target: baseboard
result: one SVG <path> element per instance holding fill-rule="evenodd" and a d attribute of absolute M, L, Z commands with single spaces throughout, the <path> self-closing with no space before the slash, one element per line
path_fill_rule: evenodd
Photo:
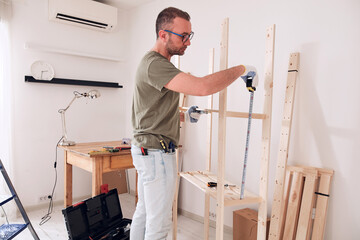
<path fill-rule="evenodd" d="M 187 211 L 182 209 L 178 208 L 178 214 L 199 222 L 202 223 L 204 223 L 204 217 Z M 224 232 L 231 234 L 233 234 L 233 228 L 230 227 L 226 225 L 224 225 Z M 210 227 L 216 228 L 216 221 L 212 220 L 210 220 L 209 223 Z"/>
<path fill-rule="evenodd" d="M 24 207 L 26 212 L 34 211 L 44 209 L 44 207 L 45 207 L 49 206 L 49 202 L 45 203 L 43 203 L 35 205 L 29 206 Z M 75 203 L 91 197 L 91 195 L 87 195 L 85 196 L 73 198 L 73 203 Z M 57 200 L 53 202 L 53 206 L 63 206 L 64 204 L 64 200 Z M 17 217 L 21 217 L 21 214 L 18 208 L 16 210 L 16 215 Z"/>
<path fill-rule="evenodd" d="M 136 196 L 136 194 L 135 190 L 130 189 L 129 194 L 133 196 Z"/>

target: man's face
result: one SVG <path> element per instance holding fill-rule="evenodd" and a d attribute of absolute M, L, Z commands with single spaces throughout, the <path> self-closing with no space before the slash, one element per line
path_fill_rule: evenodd
<path fill-rule="evenodd" d="M 169 38 L 165 46 L 167 51 L 168 51 L 169 55 L 173 56 L 174 55 L 184 55 L 186 48 L 191 44 L 189 39 L 185 42 L 183 42 L 183 38 L 177 35 L 171 33 L 167 33 L 169 34 Z M 191 33 L 191 23 L 188 21 L 184 19 L 177 17 L 173 20 L 173 24 L 170 30 L 175 33 L 182 35 L 187 35 Z"/>

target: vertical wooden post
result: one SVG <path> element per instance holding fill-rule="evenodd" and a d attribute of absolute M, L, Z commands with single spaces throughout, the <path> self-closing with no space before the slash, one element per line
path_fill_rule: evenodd
<path fill-rule="evenodd" d="M 284 230 L 284 234 L 282 239 L 287 239 L 291 240 L 294 239 L 299 214 L 300 210 L 300 203 L 302 194 L 303 184 L 303 174 L 299 172 L 294 172 L 293 174 L 293 178 L 292 180 L 290 193 L 286 216 L 286 220 Z"/>
<path fill-rule="evenodd" d="M 180 178 L 179 175 L 180 150 L 180 146 L 178 146 L 178 148 L 176 150 L 176 160 L 177 174 L 175 186 L 175 190 L 173 204 L 172 208 L 173 220 L 173 230 L 172 234 L 173 238 L 171 239 L 176 240 L 177 238 L 177 219 L 178 203 L 179 183 Z M 179 106 L 182 107 L 184 106 L 186 95 L 182 93 L 180 93 L 179 102 Z M 177 59 L 177 68 L 180 69 L 180 57 L 178 54 Z M 180 128 L 181 128 L 183 124 L 181 122 L 180 124 Z"/>
<path fill-rule="evenodd" d="M 211 159 L 212 139 L 212 112 L 209 112 L 207 116 L 207 160 L 206 169 L 207 171 L 211 171 Z M 214 72 L 214 48 L 211 48 L 209 52 L 209 74 L 215 73 Z M 213 109 L 213 95 L 209 95 L 211 96 L 208 96 L 208 109 Z"/>
<path fill-rule="evenodd" d="M 290 138 L 292 118 L 294 98 L 296 84 L 296 80 L 299 66 L 299 53 L 291 53 L 290 57 L 288 69 L 287 84 L 284 107 L 282 123 L 280 139 L 280 143 L 275 180 L 274 201 L 273 199 L 272 207 L 271 220 L 269 234 L 269 240 L 279 240 L 281 233 L 284 214 L 284 199 L 283 201 L 284 184 L 288 155 L 288 151 Z"/>
<path fill-rule="evenodd" d="M 218 146 L 218 166 L 217 177 L 218 181 L 217 186 L 217 192 L 216 227 L 216 240 L 223 240 L 224 218 L 224 186 L 225 164 L 226 136 L 226 120 L 227 98 L 227 87 L 220 92 L 219 97 L 219 113 Z M 229 23 L 229 19 L 225 18 L 222 24 L 222 34 L 220 48 L 220 71 L 227 69 L 228 65 L 228 39 Z"/>
<path fill-rule="evenodd" d="M 305 177 L 305 181 L 302 198 L 301 202 L 301 206 L 298 223 L 297 225 L 296 236 L 296 240 L 303 240 L 310 239 L 309 237 L 310 229 L 312 221 L 311 221 L 314 199 L 314 194 L 315 190 L 317 175 L 318 177 L 318 173 L 315 169 L 315 172 L 311 174 L 306 174 Z"/>
<path fill-rule="evenodd" d="M 265 65 L 264 88 L 265 93 L 264 102 L 264 107 L 263 112 L 266 116 L 262 123 L 262 153 L 260 167 L 260 176 L 259 195 L 262 199 L 262 201 L 259 205 L 258 214 L 258 219 L 257 240 L 266 240 L 267 208 L 268 186 L 268 175 L 270 152 L 271 127 L 272 105 L 273 83 L 274 54 L 275 24 L 269 26 L 266 30 L 266 42 Z"/>
<path fill-rule="evenodd" d="M 318 192 L 322 194 L 323 195 L 317 195 L 316 208 L 316 210 L 314 222 L 312 234 L 312 238 L 310 239 L 316 240 L 320 240 L 324 239 L 324 233 L 326 220 L 328 203 L 330 190 L 330 185 L 333 173 L 324 173 L 320 172 L 320 178 Z"/>
<path fill-rule="evenodd" d="M 72 165 L 67 163 L 68 155 L 69 154 L 68 151 L 65 151 L 64 157 L 65 169 L 65 174 L 64 179 L 65 177 L 64 198 L 64 208 L 65 208 L 72 205 L 72 183 L 73 179 L 72 172 Z"/>
<path fill-rule="evenodd" d="M 100 194 L 101 192 L 100 187 L 103 181 L 102 182 L 102 177 L 103 169 L 102 171 L 103 165 L 103 157 L 92 158 L 92 197 L 93 197 Z"/>
<path fill-rule="evenodd" d="M 210 172 L 211 170 L 211 165 L 212 133 L 212 112 L 209 112 L 207 118 L 207 156 L 206 171 Z M 204 218 L 204 240 L 208 240 L 209 238 L 209 228 L 210 222 L 209 218 L 210 204 L 210 196 L 209 192 L 205 192 L 205 197 Z M 211 48 L 209 52 L 209 74 L 215 73 L 214 72 L 214 48 Z M 211 96 L 208 96 L 208 109 L 213 109 L 213 95 L 209 95 Z"/>

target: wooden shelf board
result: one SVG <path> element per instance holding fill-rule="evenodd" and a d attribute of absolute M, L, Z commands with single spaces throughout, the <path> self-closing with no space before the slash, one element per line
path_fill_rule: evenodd
<path fill-rule="evenodd" d="M 187 180 L 194 185 L 204 192 L 209 194 L 212 197 L 216 199 L 217 197 L 217 188 L 215 187 L 211 188 L 207 186 L 207 182 L 217 182 L 217 176 L 211 172 L 205 171 L 193 171 L 191 172 L 180 172 L 180 176 Z M 238 205 L 258 203 L 262 202 L 262 198 L 253 193 L 249 192 L 250 191 L 245 190 L 244 198 L 240 199 L 240 187 L 234 187 L 228 186 L 230 187 L 224 187 L 224 206 L 234 206 Z M 224 180 L 224 184 L 235 185 L 228 181 Z"/>
<path fill-rule="evenodd" d="M 100 87 L 115 88 L 123 88 L 123 86 L 118 84 L 117 82 L 110 82 L 94 81 L 82 80 L 68 79 L 58 78 L 54 78 L 51 80 L 38 80 L 34 78 L 31 76 L 25 76 L 25 82 L 41 83 L 54 84 L 60 84 L 73 85 L 92 86 Z"/>

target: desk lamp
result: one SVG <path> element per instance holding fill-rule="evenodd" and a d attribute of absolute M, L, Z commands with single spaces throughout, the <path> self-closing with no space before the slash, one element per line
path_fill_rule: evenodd
<path fill-rule="evenodd" d="M 65 120 L 65 113 L 69 108 L 74 101 L 78 98 L 85 97 L 89 97 L 87 98 L 94 99 L 100 97 L 100 92 L 97 90 L 92 90 L 86 93 L 80 93 L 76 91 L 74 91 L 74 96 L 73 98 L 66 108 L 62 109 L 60 109 L 57 111 L 61 114 L 62 124 L 62 139 L 59 144 L 59 145 L 64 146 L 70 146 L 75 145 L 75 142 L 67 139 L 66 123 Z"/>

